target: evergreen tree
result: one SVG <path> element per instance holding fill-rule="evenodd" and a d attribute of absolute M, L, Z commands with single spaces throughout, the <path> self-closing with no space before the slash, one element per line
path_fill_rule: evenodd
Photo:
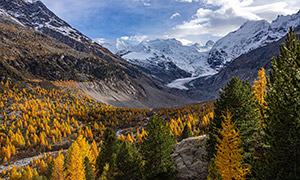
<path fill-rule="evenodd" d="M 219 129 L 219 132 L 222 138 L 223 139 L 217 138 L 218 143 L 216 147 L 217 148 L 217 152 L 215 156 L 215 161 L 214 161 L 217 173 L 218 174 L 219 174 L 222 180 L 231 180 L 233 179 L 244 180 L 247 173 L 248 173 L 248 169 L 243 164 L 243 149 L 239 147 L 241 142 L 241 138 L 239 136 L 239 131 L 235 131 L 235 124 L 231 122 L 231 116 L 229 112 L 228 113 L 226 117 L 224 115 L 224 122 L 222 122 L 222 129 Z"/>
<path fill-rule="evenodd" d="M 267 107 L 267 115 L 264 120 L 265 124 L 264 132 L 265 146 L 264 152 L 261 156 L 261 166 L 256 169 L 262 173 L 258 173 L 258 179 L 300 179 L 300 98 L 300 47 L 298 35 L 295 35 L 294 30 L 291 29 L 287 36 L 285 46 L 284 44 L 280 46 L 280 55 L 272 59 L 272 69 L 270 72 L 270 78 L 267 84 L 268 88 L 268 92 L 266 97 Z"/>
<path fill-rule="evenodd" d="M 175 174 L 173 166 L 174 160 L 171 155 L 175 142 L 175 137 L 171 134 L 170 127 L 166 125 L 166 123 L 159 117 L 152 117 L 149 121 L 146 128 L 148 134 L 145 138 L 142 144 L 141 148 L 143 157 L 145 161 L 144 172 L 145 178 L 148 180 L 164 180 L 173 179 Z"/>
<path fill-rule="evenodd" d="M 95 178 L 93 173 L 92 166 L 90 162 L 88 157 L 85 157 L 84 161 L 85 169 L 85 174 L 86 180 L 94 180 Z"/>
<path fill-rule="evenodd" d="M 127 141 L 122 141 L 122 145 L 120 147 L 119 154 L 118 152 L 116 163 L 118 170 L 118 174 L 116 175 L 116 179 L 121 180 L 141 180 L 143 179 L 142 172 L 143 163 L 142 162 L 142 158 L 135 145 L 131 144 Z"/>
<path fill-rule="evenodd" d="M 103 143 L 101 146 L 101 151 L 100 151 L 96 161 L 96 171 L 97 173 L 96 178 L 100 178 L 104 170 L 105 165 L 108 164 L 109 164 L 109 168 L 108 172 L 105 172 L 112 178 L 113 178 L 116 171 L 116 164 L 115 166 L 116 157 L 118 153 L 118 141 L 116 135 L 116 134 L 111 128 L 107 128 L 104 133 L 104 138 Z"/>
<path fill-rule="evenodd" d="M 182 133 L 179 139 L 179 141 L 183 141 L 181 140 L 188 138 L 192 136 L 192 132 L 190 128 L 187 123 L 186 124 Z"/>
<path fill-rule="evenodd" d="M 208 134 L 208 139 L 206 143 L 207 156 L 207 160 L 211 160 L 216 153 L 216 149 L 217 139 L 221 137 L 219 131 L 222 128 L 223 116 L 226 116 L 227 112 L 228 111 L 232 113 L 232 122 L 236 124 L 237 129 L 240 130 L 240 136 L 242 140 L 241 146 L 244 150 L 244 155 L 247 159 L 248 164 L 252 158 L 254 150 L 255 141 L 256 133 L 260 123 L 258 119 L 257 110 L 257 105 L 256 105 L 252 87 L 248 81 L 241 81 L 239 78 L 233 77 L 228 83 L 226 87 L 220 91 L 219 98 L 215 103 L 214 118 L 211 122 L 209 127 Z"/>
<path fill-rule="evenodd" d="M 49 180 L 52 178 L 54 170 L 54 167 L 55 163 L 53 159 L 52 159 L 48 165 L 47 170 L 46 178 Z"/>

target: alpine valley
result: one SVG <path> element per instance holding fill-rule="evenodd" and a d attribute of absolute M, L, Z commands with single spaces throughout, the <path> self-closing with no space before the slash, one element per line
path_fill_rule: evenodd
<path fill-rule="evenodd" d="M 15 27 L 21 27 L 30 32 L 46 38 L 55 39 L 57 43 L 62 43 L 67 46 L 73 51 L 70 55 L 82 58 L 90 56 L 95 56 L 100 58 L 108 64 L 115 67 L 117 71 L 124 73 L 124 78 L 120 81 L 111 80 L 112 76 L 108 78 L 102 77 L 108 69 L 98 67 L 84 60 L 80 63 L 72 60 L 68 60 L 73 66 L 77 63 L 78 72 L 73 75 L 67 76 L 58 71 L 53 72 L 40 70 L 35 70 L 44 72 L 43 78 L 54 80 L 61 78 L 85 81 L 89 75 L 110 83 L 98 84 L 102 81 L 97 81 L 92 85 L 88 83 L 81 83 L 81 88 L 92 96 L 105 102 L 113 105 L 129 107 L 139 107 L 166 106 L 185 104 L 192 102 L 211 100 L 217 98 L 219 89 L 223 87 L 230 78 L 234 76 L 249 80 L 252 82 L 258 69 L 262 67 L 269 69 L 270 65 L 270 58 L 278 53 L 277 48 L 272 48 L 272 52 L 259 51 L 271 45 L 277 47 L 281 43 L 290 27 L 297 28 L 300 23 L 300 13 L 286 16 L 279 16 L 270 23 L 264 20 L 256 21 L 247 21 L 237 30 L 228 34 L 216 42 L 209 41 L 204 45 L 197 44 L 185 45 L 175 39 L 164 39 L 146 40 L 136 44 L 119 39 L 111 40 L 100 38 L 92 40 L 87 37 L 51 12 L 40 0 L 25 1 L 21 0 L 1 0 L 0 5 L 1 16 L 5 17 L 6 21 Z M 245 61 L 245 54 L 255 52 L 260 54 L 255 53 L 255 58 Z M 54 61 L 63 61 L 67 63 L 66 56 L 60 56 Z M 47 43 L 47 51 L 53 53 L 60 50 L 49 47 Z M 55 65 L 60 69 L 68 71 L 61 63 Z M 129 105 L 126 101 L 135 100 L 134 104 Z M 19 69 L 25 70 L 20 66 L 25 62 L 19 62 Z M 16 71 L 15 64 L 10 64 L 9 68 L 13 67 Z M 37 76 L 37 73 L 29 72 L 33 76 Z M 108 87 L 103 91 L 103 84 Z M 164 95 L 156 98 L 157 94 Z"/>
<path fill-rule="evenodd" d="M 265 20 L 247 21 L 236 30 L 229 33 L 215 42 L 210 40 L 203 44 L 196 43 L 185 45 L 177 39 L 152 39 L 133 42 L 129 37 L 111 40 L 100 37 L 92 39 L 60 18 L 45 6 L 46 0 L 0 0 L 0 179 L 21 180 L 154 180 L 259 179 L 300 179 L 300 55 L 300 43 L 296 33 L 300 33 L 300 12 L 284 16 L 280 15 L 271 22 Z M 75 0 L 51 0 L 51 2 L 67 2 L 76 6 L 91 2 L 106 7 L 102 11 L 108 11 L 109 18 L 101 17 L 104 24 L 113 20 L 117 21 L 123 10 L 138 12 L 155 7 L 165 13 L 170 26 L 184 18 L 185 14 L 165 12 L 171 3 L 177 7 L 192 12 L 188 7 L 195 5 L 211 9 L 197 9 L 198 16 L 221 9 L 219 1 L 179 0 L 166 1 L 138 0 Z M 251 11 L 260 11 L 275 5 L 257 0 L 237 0 L 241 7 L 246 9 L 248 4 L 265 4 L 258 10 L 256 6 L 249 6 Z M 117 37 L 108 26 L 110 36 L 97 29 L 104 37 Z M 130 14 L 128 26 L 137 22 L 143 24 Z M 123 23 L 113 22 L 113 27 Z M 231 15 L 235 11 L 230 7 L 230 11 Z M 90 9 L 84 13 L 93 13 Z M 162 14 L 155 14 L 160 19 Z M 125 8 L 123 3 L 129 3 Z"/>
<path fill-rule="evenodd" d="M 271 58 L 279 53 L 279 45 L 284 42 L 284 38 L 290 27 L 295 28 L 297 33 L 300 22 L 300 12 L 295 14 L 284 16 L 280 15 L 270 23 L 265 20 L 253 21 L 247 21 L 237 30 L 228 34 L 216 42 L 209 41 L 203 46 L 198 44 L 184 45 L 176 39 L 166 39 L 146 40 L 136 45 L 120 39 L 112 40 L 106 40 L 102 38 L 95 39 L 94 41 L 107 48 L 112 52 L 128 61 L 134 64 L 146 73 L 151 75 L 152 78 L 158 80 L 169 87 L 188 91 L 187 94 L 194 99 L 202 101 L 214 99 L 218 97 L 218 91 L 225 86 L 228 81 L 234 76 L 239 77 L 244 80 L 254 81 L 257 71 L 262 67 L 268 70 L 270 67 Z"/>

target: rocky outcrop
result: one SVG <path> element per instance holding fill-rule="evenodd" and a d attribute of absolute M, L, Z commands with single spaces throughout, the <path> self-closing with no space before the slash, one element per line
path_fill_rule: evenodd
<path fill-rule="evenodd" d="M 208 173 L 208 163 L 204 160 L 203 156 L 206 154 L 205 147 L 205 143 L 206 137 L 204 134 L 203 136 L 193 137 L 185 139 L 175 145 L 174 153 L 173 154 L 175 162 L 175 167 L 178 172 L 177 177 L 178 180 L 203 180 L 207 179 Z"/>

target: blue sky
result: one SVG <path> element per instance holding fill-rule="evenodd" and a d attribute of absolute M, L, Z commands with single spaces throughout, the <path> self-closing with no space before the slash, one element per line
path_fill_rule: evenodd
<path fill-rule="evenodd" d="M 120 38 L 133 41 L 140 41 L 144 39 L 165 38 L 175 38 L 186 44 L 199 42 L 203 44 L 208 40 L 216 40 L 239 27 L 247 20 L 256 20 L 265 19 L 269 21 L 275 19 L 278 14 L 291 14 L 297 12 L 300 7 L 300 0 L 226 0 L 42 0 L 47 6 L 50 9 L 60 17 L 92 39 L 97 38 L 113 39 Z"/>

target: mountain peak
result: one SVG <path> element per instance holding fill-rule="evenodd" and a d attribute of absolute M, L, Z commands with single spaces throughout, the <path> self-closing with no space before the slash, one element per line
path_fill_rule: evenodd
<path fill-rule="evenodd" d="M 282 16 L 278 16 L 271 24 L 265 20 L 253 21 L 247 21 L 238 29 L 228 34 L 224 37 L 217 41 L 209 54 L 208 61 L 211 66 L 216 69 L 221 69 L 233 60 L 241 55 L 246 53 L 252 50 L 263 46 L 273 42 L 277 41 L 286 35 L 290 27 L 296 27 L 300 25 L 300 11 L 297 13 L 292 15 Z"/>
<path fill-rule="evenodd" d="M 76 41 L 88 41 L 88 38 L 86 37 L 78 31 L 73 28 L 67 23 L 58 17 L 51 11 L 39 0 L 2 0 L 0 3 L 0 9 L 4 10 L 7 14 L 15 18 L 25 26 L 32 28 L 43 33 L 49 34 L 52 36 L 60 36 L 60 40 L 64 38 L 61 36 L 66 36 Z"/>

